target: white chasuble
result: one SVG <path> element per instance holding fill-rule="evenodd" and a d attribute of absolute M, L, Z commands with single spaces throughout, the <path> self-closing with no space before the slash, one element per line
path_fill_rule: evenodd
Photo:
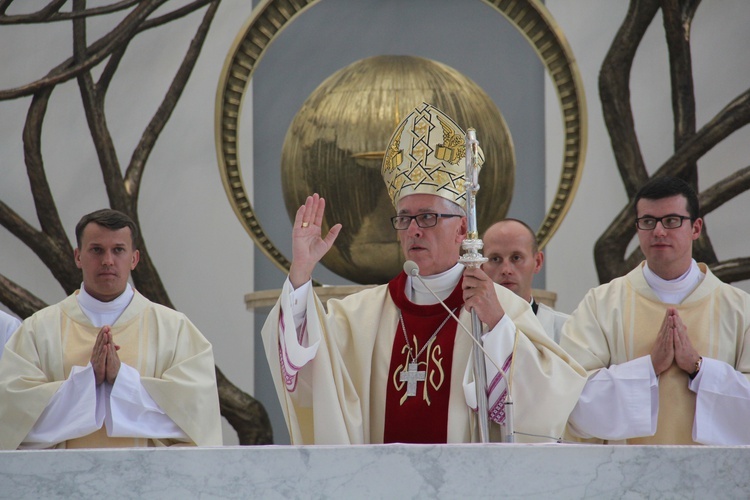
<path fill-rule="evenodd" d="M 392 381 L 391 358 L 399 322 L 399 311 L 385 285 L 364 290 L 340 300 L 329 300 L 326 310 L 312 290 L 307 296 L 302 336 L 298 338 L 290 304 L 291 286 L 287 279 L 278 302 L 269 314 L 262 332 L 266 353 L 293 444 L 345 444 L 382 443 L 384 439 L 386 394 L 388 384 Z M 494 358 L 500 360 L 512 359 L 510 374 L 515 410 L 516 429 L 524 433 L 559 437 L 585 383 L 585 371 L 546 335 L 527 302 L 503 287 L 496 286 L 495 290 L 506 314 L 505 326 L 484 334 L 489 345 L 512 345 L 509 351 L 492 353 Z M 446 441 L 452 443 L 477 441 L 473 412 L 464 395 L 464 374 L 470 366 L 472 342 L 463 332 L 455 331 L 451 378 L 443 383 L 449 394 Z M 470 329 L 470 314 L 462 308 L 458 319 Z M 502 334 L 514 336 L 510 342 L 493 342 L 490 337 Z M 518 441 L 536 441 L 540 439 L 519 434 Z"/>
<path fill-rule="evenodd" d="M 214 362 L 211 345 L 183 314 L 151 302 L 137 292 L 131 302 L 112 326 L 114 342 L 121 347 L 117 356 L 140 376 L 140 382 L 153 400 L 189 438 L 193 445 L 220 445 L 222 441 Z M 80 370 L 89 363 L 92 349 L 99 331 L 82 312 L 73 294 L 58 304 L 45 308 L 27 319 L 7 347 L 0 365 L 0 420 L 15 423 L 11 431 L 0 433 L 0 448 L 16 449 L 44 410 L 57 390 L 74 370 Z M 92 447 L 159 446 L 179 444 L 170 440 L 123 438 L 110 438 L 103 427 L 92 434 L 60 443 L 57 447 Z"/>
<path fill-rule="evenodd" d="M 746 340 L 750 324 L 750 295 L 717 279 L 703 263 L 699 265 L 706 278 L 679 304 L 664 304 L 653 292 L 643 277 L 642 264 L 627 275 L 590 291 L 565 325 L 561 345 L 589 371 L 590 378 L 579 404 L 571 416 L 571 429 L 575 435 L 636 444 L 683 444 L 708 443 L 699 436 L 708 434 L 733 435 L 726 444 L 750 444 L 750 433 L 742 430 L 748 425 L 739 423 L 738 418 L 745 420 L 750 416 L 750 383 L 746 380 L 750 369 L 750 352 Z M 676 308 L 685 325 L 692 345 L 705 359 L 701 373 L 693 381 L 674 364 L 654 380 L 650 353 L 668 307 Z M 709 387 L 717 385 L 724 387 L 718 396 Z M 699 429 L 697 415 L 705 415 L 702 421 L 703 430 Z M 701 400 L 711 401 L 701 412 Z M 716 365 L 724 366 L 727 370 L 711 368 Z M 727 377 L 726 371 L 737 375 Z M 720 372 L 721 381 L 715 379 Z"/>

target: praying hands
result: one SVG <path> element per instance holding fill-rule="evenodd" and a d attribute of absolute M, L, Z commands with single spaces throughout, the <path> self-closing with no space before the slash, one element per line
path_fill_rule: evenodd
<path fill-rule="evenodd" d="M 668 308 L 651 352 L 652 362 L 657 376 L 668 369 L 675 362 L 684 371 L 689 374 L 693 373 L 700 356 L 692 345 L 687 333 L 687 328 L 675 308 Z"/>
<path fill-rule="evenodd" d="M 100 330 L 95 343 L 90 360 L 93 367 L 97 386 L 105 381 L 113 385 L 120 368 L 120 360 L 117 351 L 121 348 L 114 343 L 110 326 L 105 325 Z"/>

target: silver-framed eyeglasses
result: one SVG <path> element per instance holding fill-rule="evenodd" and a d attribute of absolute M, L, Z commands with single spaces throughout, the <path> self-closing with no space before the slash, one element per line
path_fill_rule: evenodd
<path fill-rule="evenodd" d="M 693 218 L 689 216 L 684 216 L 675 214 L 672 214 L 661 217 L 656 217 L 646 216 L 636 219 L 636 225 L 639 230 L 654 230 L 658 222 L 661 222 L 664 229 L 675 229 L 681 227 L 684 220 L 693 220 Z"/>
<path fill-rule="evenodd" d="M 399 230 L 407 230 L 413 219 L 416 223 L 419 228 L 428 228 L 436 226 L 440 217 L 445 218 L 462 217 L 462 215 L 454 214 L 424 213 L 412 216 L 408 215 L 400 215 L 392 217 L 391 220 L 394 229 Z"/>

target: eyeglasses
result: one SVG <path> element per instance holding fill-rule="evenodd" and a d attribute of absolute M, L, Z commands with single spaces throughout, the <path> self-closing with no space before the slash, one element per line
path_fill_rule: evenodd
<path fill-rule="evenodd" d="M 395 230 L 408 230 L 412 220 L 416 221 L 417 226 L 421 228 L 427 228 L 436 226 L 439 218 L 444 218 L 463 217 L 462 215 L 454 214 L 423 213 L 413 216 L 403 215 L 395 216 L 390 219 Z"/>
<path fill-rule="evenodd" d="M 657 218 L 655 217 L 647 216 L 636 219 L 636 225 L 639 230 L 654 230 L 658 222 L 661 222 L 664 229 L 675 229 L 681 227 L 684 220 L 693 220 L 693 218 L 688 216 L 674 215 L 669 215 Z"/>

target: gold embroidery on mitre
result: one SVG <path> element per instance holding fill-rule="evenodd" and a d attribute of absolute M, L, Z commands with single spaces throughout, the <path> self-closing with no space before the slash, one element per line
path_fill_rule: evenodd
<path fill-rule="evenodd" d="M 413 182 L 418 184 L 422 181 L 427 177 L 423 168 L 416 168 L 412 173 L 410 177 L 410 178 Z"/>
<path fill-rule="evenodd" d="M 389 146 L 386 152 L 383 164 L 383 172 L 389 172 L 401 164 L 403 160 L 403 150 L 400 145 L 400 141 L 403 130 L 407 122 L 403 122 L 396 131 L 394 135 L 395 139 Z"/>
<path fill-rule="evenodd" d="M 449 124 L 437 116 L 437 119 L 441 125 L 443 130 L 443 143 L 437 145 L 435 155 L 438 159 L 449 162 L 451 164 L 456 165 L 459 161 L 465 157 L 465 137 L 457 134 Z"/>
<path fill-rule="evenodd" d="M 438 195 L 461 206 L 465 205 L 466 198 L 465 193 L 460 187 L 464 186 L 465 167 L 459 164 L 466 154 L 465 140 L 463 131 L 453 120 L 438 109 L 424 102 L 420 107 L 413 110 L 399 125 L 389 141 L 381 170 L 388 194 L 395 208 L 402 197 L 418 193 Z"/>
<path fill-rule="evenodd" d="M 434 177 L 436 181 L 439 186 L 443 186 L 451 182 L 449 175 L 442 171 L 438 171 Z"/>

